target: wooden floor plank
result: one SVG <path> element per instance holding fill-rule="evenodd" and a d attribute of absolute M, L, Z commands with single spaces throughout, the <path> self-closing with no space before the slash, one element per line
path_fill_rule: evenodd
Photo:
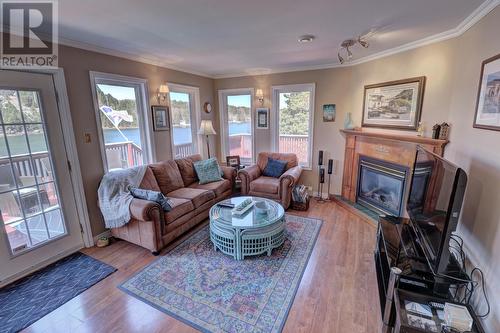
<path fill-rule="evenodd" d="M 375 227 L 334 202 L 320 203 L 313 201 L 308 212 L 288 211 L 289 214 L 322 219 L 323 223 L 318 239 L 305 271 L 284 328 L 284 332 L 340 332 L 380 332 L 381 323 L 373 255 L 376 231 Z M 84 249 L 83 252 L 116 267 L 118 271 L 52 312 L 26 329 L 25 332 L 158 332 L 197 332 L 193 328 L 119 290 L 117 286 L 157 258 L 151 255 L 149 251 L 124 241 L 118 241 L 105 248 L 96 248 Z M 163 255 L 191 234 L 206 224 L 205 222 L 183 238 L 162 251 Z"/>

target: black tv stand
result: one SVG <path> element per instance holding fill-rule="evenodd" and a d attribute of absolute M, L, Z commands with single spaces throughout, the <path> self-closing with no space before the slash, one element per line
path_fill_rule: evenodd
<path fill-rule="evenodd" d="M 395 286 L 399 289 L 439 298 L 451 299 L 450 286 L 457 283 L 457 280 L 440 277 L 434 275 L 417 240 L 409 219 L 405 218 L 389 216 L 381 216 L 379 219 L 376 248 L 374 254 L 382 317 L 385 324 L 394 323 L 394 304 L 388 304 L 390 308 L 386 307 L 388 301 L 392 303 L 392 296 L 388 297 Z M 454 260 L 452 256 L 450 267 L 453 267 L 454 276 L 467 280 L 467 275 Z M 395 268 L 395 272 L 399 272 L 397 286 L 391 285 L 391 268 Z"/>

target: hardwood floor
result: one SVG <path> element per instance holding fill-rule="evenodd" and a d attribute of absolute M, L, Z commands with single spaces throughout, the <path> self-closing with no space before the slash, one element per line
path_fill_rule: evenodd
<path fill-rule="evenodd" d="M 373 260 L 376 228 L 333 202 L 321 204 L 312 201 L 308 212 L 300 212 L 289 210 L 289 214 L 320 218 L 324 221 L 316 244 L 304 274 L 284 328 L 284 332 L 380 332 L 381 323 L 375 271 Z M 156 259 L 146 250 L 123 241 L 118 241 L 105 248 L 89 248 L 82 251 L 117 268 L 117 272 L 92 287 L 27 328 L 25 332 L 177 332 L 197 332 L 193 328 L 138 300 L 121 291 L 116 287 L 130 276 Z M 161 252 L 167 252 L 177 244 L 173 244 Z"/>

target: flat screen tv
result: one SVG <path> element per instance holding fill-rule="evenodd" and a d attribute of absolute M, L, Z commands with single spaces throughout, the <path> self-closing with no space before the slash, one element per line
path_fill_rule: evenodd
<path fill-rule="evenodd" d="M 452 232 L 456 230 L 467 182 L 467 175 L 462 169 L 441 157 L 421 147 L 418 147 L 412 176 L 407 204 L 407 210 L 418 241 L 434 274 L 445 273 L 450 261 L 449 243 Z"/>

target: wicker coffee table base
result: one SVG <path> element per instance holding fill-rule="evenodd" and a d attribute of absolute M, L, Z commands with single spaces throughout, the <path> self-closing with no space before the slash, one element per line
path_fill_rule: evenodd
<path fill-rule="evenodd" d="M 249 256 L 259 255 L 265 253 L 270 256 L 273 249 L 283 245 L 285 238 L 285 220 L 284 217 L 271 225 L 260 228 L 244 229 L 226 227 L 216 223 L 210 222 L 210 237 L 215 249 L 232 256 L 237 260 L 241 260 Z"/>

